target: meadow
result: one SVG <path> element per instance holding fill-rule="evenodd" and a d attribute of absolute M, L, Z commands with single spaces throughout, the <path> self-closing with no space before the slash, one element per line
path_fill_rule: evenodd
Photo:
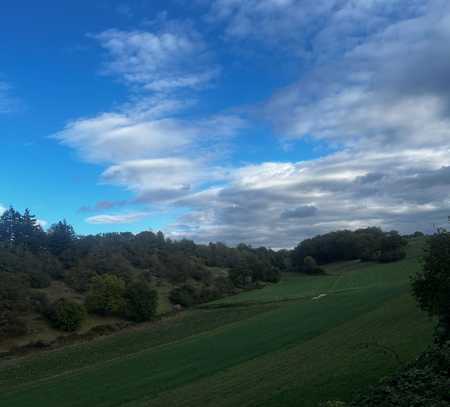
<path fill-rule="evenodd" d="M 101 339 L 27 357 L 3 361 L 0 365 L 0 404 L 10 407 L 119 406 L 135 407 L 150 406 L 317 406 L 319 402 L 327 400 L 345 400 L 412 360 L 431 340 L 433 322 L 417 308 L 410 292 L 410 276 L 421 268 L 418 259 L 422 243 L 418 240 L 409 245 L 407 259 L 396 263 L 382 264 L 352 262 L 329 265 L 326 276 L 285 275 L 280 283 L 226 298 L 132 330 Z"/>

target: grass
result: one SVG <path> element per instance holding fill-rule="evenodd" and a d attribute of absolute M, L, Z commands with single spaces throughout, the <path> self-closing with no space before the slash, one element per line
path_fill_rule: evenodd
<path fill-rule="evenodd" d="M 228 298 L 214 304 L 217 308 L 192 310 L 137 329 L 92 342 L 17 360 L 11 360 L 0 366 L 0 404 L 10 407 L 41 406 L 125 406 L 129 407 L 154 406 L 317 406 L 319 401 L 330 399 L 349 399 L 355 390 L 360 390 L 414 358 L 431 340 L 432 322 L 416 308 L 409 289 L 409 275 L 419 268 L 413 245 L 406 260 L 386 265 L 351 263 L 334 265 L 328 269 L 329 276 L 317 277 L 287 276 L 280 284 Z M 314 301 L 318 294 L 328 294 Z"/>

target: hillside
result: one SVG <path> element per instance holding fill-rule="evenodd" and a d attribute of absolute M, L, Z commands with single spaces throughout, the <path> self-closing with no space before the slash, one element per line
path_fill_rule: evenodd
<path fill-rule="evenodd" d="M 347 400 L 357 391 L 364 390 L 369 384 L 410 361 L 431 341 L 432 321 L 419 310 L 411 296 L 409 277 L 419 269 L 418 257 L 422 244 L 421 239 L 410 242 L 406 259 L 395 263 L 385 264 L 350 262 L 336 263 L 326 267 L 327 276 L 287 275 L 279 284 L 229 297 L 129 331 L 94 341 L 28 357 L 4 361 L 0 365 L 0 404 L 10 407 L 43 406 L 166 406 L 317 406 L 318 402 L 333 399 Z"/>

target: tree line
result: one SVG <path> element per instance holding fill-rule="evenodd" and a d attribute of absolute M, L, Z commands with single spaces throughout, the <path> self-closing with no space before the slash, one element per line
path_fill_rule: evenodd
<path fill-rule="evenodd" d="M 39 312 L 56 328 L 69 331 L 77 329 L 89 313 L 116 316 L 134 321 L 150 320 L 155 316 L 158 304 L 157 286 L 165 281 L 174 287 L 168 295 L 173 305 L 187 307 L 213 300 L 247 289 L 258 287 L 262 283 L 279 281 L 282 273 L 291 271 L 312 274 L 323 273 L 323 265 L 334 261 L 353 260 L 386 262 L 404 258 L 406 240 L 396 232 L 384 232 L 377 228 L 333 232 L 304 240 L 293 250 L 275 251 L 264 247 L 254 248 L 245 244 L 230 247 L 222 243 L 197 244 L 186 239 L 176 241 L 168 238 L 161 232 L 145 231 L 137 234 L 127 233 L 111 233 L 83 236 L 77 235 L 73 227 L 64 220 L 53 224 L 45 232 L 29 209 L 21 213 L 11 207 L 0 216 L 0 336 L 17 335 L 27 331 L 22 315 L 32 312 Z M 65 298 L 50 303 L 44 291 L 55 281 L 61 281 L 80 295 L 83 301 Z"/>
<path fill-rule="evenodd" d="M 11 207 L 0 216 L 0 336 L 20 335 L 28 331 L 22 316 L 32 312 L 41 313 L 55 328 L 67 331 L 77 330 L 88 313 L 119 316 L 137 322 L 153 319 L 159 302 L 155 287 L 164 280 L 175 286 L 169 296 L 172 303 L 187 306 L 216 299 L 243 289 L 254 287 L 261 282 L 278 282 L 282 271 L 287 271 L 286 253 L 278 252 L 264 248 L 253 248 L 243 244 L 233 248 L 221 243 L 201 245 L 185 239 L 177 241 L 166 238 L 162 232 L 145 231 L 137 234 L 127 233 L 111 233 L 78 237 L 73 227 L 64 220 L 54 224 L 45 231 L 39 224 L 36 217 L 28 209 L 21 213 Z M 65 298 L 49 303 L 44 290 L 54 281 L 61 281 L 85 298 L 82 302 Z M 225 271 L 221 273 L 213 273 L 214 268 Z"/>
<path fill-rule="evenodd" d="M 354 260 L 384 262 L 391 262 L 403 259 L 406 255 L 405 248 L 407 244 L 407 239 L 403 237 L 396 231 L 385 232 L 376 227 L 368 227 L 370 228 L 361 229 L 354 231 L 345 230 L 332 232 L 304 240 L 292 251 L 292 266 L 293 270 L 310 274 L 319 273 L 323 272 L 320 266 L 329 263 L 340 261 L 347 261 Z"/>

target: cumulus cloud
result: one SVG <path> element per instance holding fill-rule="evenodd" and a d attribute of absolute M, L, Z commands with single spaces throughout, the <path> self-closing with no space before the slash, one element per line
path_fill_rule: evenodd
<path fill-rule="evenodd" d="M 92 224 L 96 225 L 107 224 L 128 224 L 135 223 L 144 219 L 151 215 L 149 212 L 132 212 L 134 213 L 118 214 L 104 214 L 92 216 L 85 219 L 86 222 Z"/>
<path fill-rule="evenodd" d="M 196 190 L 198 186 L 205 182 L 212 182 L 215 180 L 221 180 L 226 177 L 226 173 L 221 169 L 214 170 L 198 160 L 169 157 L 165 158 L 127 161 L 110 167 L 104 172 L 102 177 L 104 181 L 125 187 L 137 193 L 138 195 L 137 202 L 151 202 L 170 201 L 187 195 Z"/>
<path fill-rule="evenodd" d="M 0 215 L 1 215 L 6 211 L 6 207 L 4 207 L 1 203 L 0 206 Z"/>
<path fill-rule="evenodd" d="M 359 143 L 367 148 L 374 144 L 379 148 L 388 146 L 401 148 L 414 146 L 421 147 L 433 145 L 440 146 L 447 144 L 450 134 L 450 79 L 445 73 L 449 71 L 450 52 L 447 45 L 450 39 L 450 4 L 439 1 L 423 2 L 428 5 L 423 15 L 392 23 L 385 29 L 367 37 L 365 41 L 344 54 L 337 63 L 316 70 L 307 77 L 275 95 L 267 106 L 266 114 L 271 116 L 280 133 L 287 137 L 314 137 L 348 145 Z"/>
<path fill-rule="evenodd" d="M 230 184 L 220 188 L 213 188 L 193 195 L 180 203 L 195 208 L 193 212 L 183 216 L 171 229 L 175 236 L 188 236 L 200 241 L 223 240 L 232 243 L 244 241 L 257 245 L 266 245 L 274 247 L 292 247 L 302 239 L 316 234 L 341 228 L 356 228 L 374 226 L 410 232 L 417 230 L 431 231 L 434 224 L 441 225 L 446 221 L 450 203 L 450 149 L 438 151 L 434 149 L 406 150 L 399 152 L 367 152 L 343 151 L 321 159 L 295 163 L 266 163 L 237 169 Z"/>

